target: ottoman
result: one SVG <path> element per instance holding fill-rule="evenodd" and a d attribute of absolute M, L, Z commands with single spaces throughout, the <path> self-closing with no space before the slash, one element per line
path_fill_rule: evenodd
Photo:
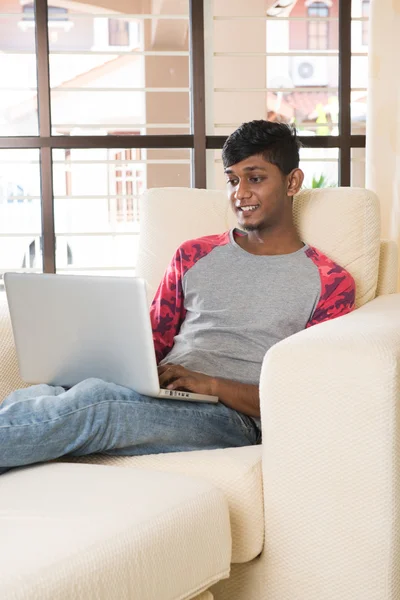
<path fill-rule="evenodd" d="M 206 481 L 176 474 L 142 470 L 129 470 L 97 465 L 53 463 L 10 471 L 0 477 L 0 599 L 5 600 L 129 600 L 171 600 L 213 597 L 206 590 L 220 579 L 228 577 L 231 558 L 231 539 L 228 508 L 222 493 Z"/>

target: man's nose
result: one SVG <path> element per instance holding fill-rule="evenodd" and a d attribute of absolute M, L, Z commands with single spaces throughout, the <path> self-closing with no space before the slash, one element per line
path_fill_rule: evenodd
<path fill-rule="evenodd" d="M 240 182 L 237 187 L 235 193 L 235 195 L 236 199 L 240 200 L 251 196 L 251 192 L 248 185 L 244 182 Z"/>

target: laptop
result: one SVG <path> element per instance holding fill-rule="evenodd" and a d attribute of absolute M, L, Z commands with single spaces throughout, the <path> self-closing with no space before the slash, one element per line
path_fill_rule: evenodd
<path fill-rule="evenodd" d="M 145 281 L 141 278 L 125 277 L 11 273 L 4 274 L 4 279 L 21 378 L 27 383 L 45 383 L 69 388 L 87 378 L 98 378 L 133 389 L 140 394 L 156 398 L 167 398 L 191 401 L 218 402 L 217 397 L 176 390 L 160 389 L 147 298 Z"/>

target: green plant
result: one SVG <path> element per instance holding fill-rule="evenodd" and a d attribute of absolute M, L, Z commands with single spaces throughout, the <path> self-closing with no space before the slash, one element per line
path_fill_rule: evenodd
<path fill-rule="evenodd" d="M 321 174 L 319 177 L 315 176 L 312 177 L 311 189 L 312 188 L 321 188 L 332 187 L 336 187 L 336 183 L 331 183 L 328 178 L 325 174 Z"/>

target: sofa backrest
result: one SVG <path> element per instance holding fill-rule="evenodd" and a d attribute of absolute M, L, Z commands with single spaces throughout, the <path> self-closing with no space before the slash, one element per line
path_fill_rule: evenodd
<path fill-rule="evenodd" d="M 303 240 L 309 244 L 316 247 L 349 271 L 355 279 L 357 288 L 356 305 L 360 306 L 376 297 L 380 252 L 380 213 L 378 197 L 372 192 L 359 188 L 328 188 L 302 191 L 296 196 L 293 207 L 295 223 Z M 235 219 L 224 191 L 187 188 L 158 188 L 149 190 L 142 196 L 140 206 L 141 227 L 137 275 L 145 278 L 149 285 L 149 301 L 153 297 L 164 271 L 177 248 L 183 241 L 224 231 L 235 225 Z"/>
<path fill-rule="evenodd" d="M 295 222 L 302 239 L 311 245 L 316 247 L 336 262 L 348 270 L 356 281 L 356 306 L 358 307 L 375 298 L 379 271 L 380 239 L 380 210 L 378 198 L 373 192 L 362 188 L 324 188 L 326 189 L 304 190 L 295 199 L 293 209 Z"/>
<path fill-rule="evenodd" d="M 147 279 L 149 302 L 152 299 L 168 264 L 178 246 L 186 240 L 225 231 L 234 226 L 236 222 L 227 200 L 226 194 L 219 190 L 209 190 L 190 188 L 155 188 L 147 191 L 141 196 L 139 209 L 140 213 L 140 225 L 139 250 L 136 274 Z"/>

